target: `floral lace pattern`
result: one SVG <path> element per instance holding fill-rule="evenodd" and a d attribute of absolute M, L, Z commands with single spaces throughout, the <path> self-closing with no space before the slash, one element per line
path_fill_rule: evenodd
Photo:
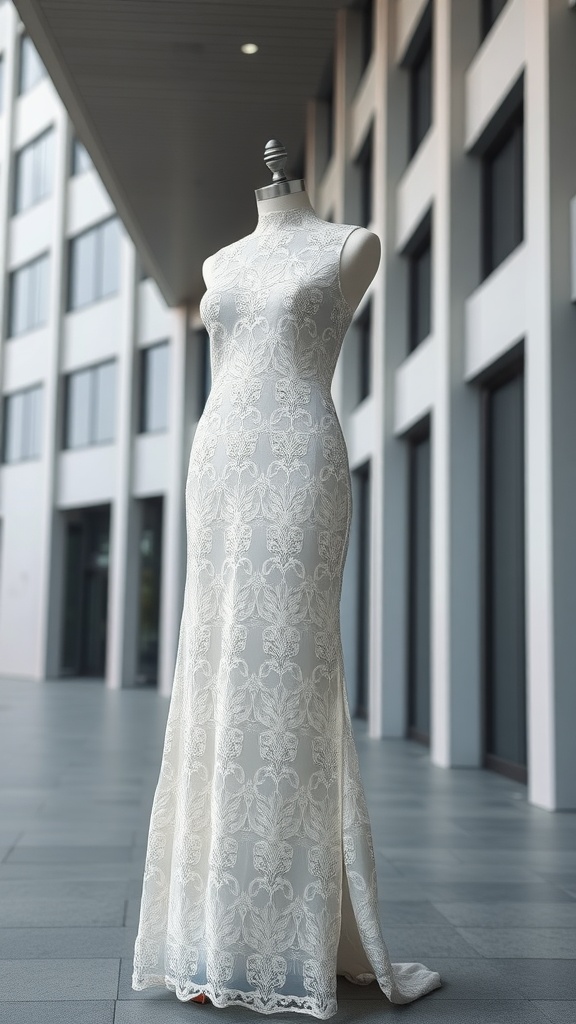
<path fill-rule="evenodd" d="M 299 1011 L 324 1020 L 336 1013 L 336 974 L 364 985 L 375 978 L 391 1002 L 406 1003 L 441 985 L 439 975 L 420 964 L 391 964 L 381 932 L 372 836 L 347 703 L 340 632 L 340 597 L 352 512 L 348 453 L 330 392 L 334 369 L 353 314 L 340 288 L 339 265 L 343 243 L 355 226 L 324 223 L 309 209 L 261 214 L 255 232 L 215 254 L 200 311 L 210 336 L 213 384 L 192 443 L 186 486 L 187 570 L 183 613 L 161 766 L 151 814 L 132 985 L 135 990 L 162 984 L 184 1001 L 204 991 L 215 1005 L 242 1004 L 260 1012 Z"/>

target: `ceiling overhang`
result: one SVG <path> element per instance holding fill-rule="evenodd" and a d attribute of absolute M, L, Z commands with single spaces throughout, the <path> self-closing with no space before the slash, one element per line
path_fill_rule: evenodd
<path fill-rule="evenodd" d="M 264 144 L 271 138 L 279 138 L 289 151 L 288 176 L 301 173 L 306 100 L 316 95 L 333 46 L 334 13 L 343 0 L 122 0 L 14 0 L 17 9 L 135 245 L 169 305 L 196 304 L 205 288 L 200 270 L 204 257 L 254 229 L 256 219 L 254 189 L 271 181 L 263 160 Z M 249 57 L 240 51 L 243 43 L 257 42 L 259 52 Z"/>

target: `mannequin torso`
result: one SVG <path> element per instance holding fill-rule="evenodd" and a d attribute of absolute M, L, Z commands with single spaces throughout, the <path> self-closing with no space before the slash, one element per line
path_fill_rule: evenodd
<path fill-rule="evenodd" d="M 340 258 L 340 280 L 343 294 L 351 308 L 355 309 L 375 276 L 380 262 L 381 254 L 381 244 L 377 235 L 363 227 L 359 227 L 346 238 Z M 282 196 L 264 200 L 257 200 L 258 215 L 278 210 L 312 209 L 307 191 L 301 191 Z M 211 262 L 216 254 L 212 254 L 203 263 L 202 272 L 206 285 L 210 288 Z"/>

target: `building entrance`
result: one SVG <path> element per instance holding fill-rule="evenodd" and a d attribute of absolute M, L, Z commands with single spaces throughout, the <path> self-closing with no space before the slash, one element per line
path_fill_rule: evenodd
<path fill-rule="evenodd" d="M 110 506 L 104 505 L 71 511 L 65 514 L 65 568 L 61 671 L 63 675 L 104 677 L 106 660 L 108 586 L 109 554 Z"/>

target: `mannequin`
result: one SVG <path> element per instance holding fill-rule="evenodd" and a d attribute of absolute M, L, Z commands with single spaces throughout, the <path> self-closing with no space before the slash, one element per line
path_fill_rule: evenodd
<path fill-rule="evenodd" d="M 382 934 L 373 841 L 348 702 L 340 624 L 340 595 L 352 518 L 352 483 L 346 443 L 331 392 L 337 361 L 356 306 L 377 270 L 380 246 L 375 235 L 353 224 L 331 223 L 316 217 L 302 179 L 288 179 L 282 171 L 287 152 L 274 140 L 266 148 L 266 165 L 274 172 L 272 183 L 256 191 L 258 222 L 254 232 L 221 248 L 203 264 L 210 283 L 198 309 L 210 341 L 212 384 L 194 433 L 185 485 L 187 541 L 185 594 L 164 746 L 150 820 L 132 983 L 134 990 L 163 985 L 180 1000 L 247 1007 L 263 1014 L 292 1010 L 324 1020 L 337 1013 L 337 976 L 363 986 L 375 980 L 391 1003 L 408 1003 L 440 986 L 440 975 L 419 962 L 392 963 Z"/>
<path fill-rule="evenodd" d="M 347 237 L 342 250 L 340 261 L 340 280 L 343 294 L 351 308 L 355 310 L 364 294 L 375 276 L 381 259 L 381 244 L 378 236 L 364 227 L 359 227 Z M 299 209 L 313 210 L 303 179 L 288 179 L 278 178 L 278 182 L 255 191 L 258 217 L 269 212 Z M 265 161 L 270 168 L 283 165 L 286 158 L 285 149 L 275 140 L 271 140 L 266 146 L 266 153 L 273 154 Z M 210 262 L 213 257 L 209 256 L 204 262 L 202 269 L 204 280 L 209 288 Z M 284 184 L 292 190 L 279 195 L 278 193 Z"/>

